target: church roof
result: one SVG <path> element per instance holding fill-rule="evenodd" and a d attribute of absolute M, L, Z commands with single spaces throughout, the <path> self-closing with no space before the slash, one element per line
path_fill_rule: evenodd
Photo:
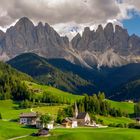
<path fill-rule="evenodd" d="M 84 119 L 86 117 L 87 113 L 85 112 L 80 112 L 82 113 L 78 113 L 77 119 Z"/>

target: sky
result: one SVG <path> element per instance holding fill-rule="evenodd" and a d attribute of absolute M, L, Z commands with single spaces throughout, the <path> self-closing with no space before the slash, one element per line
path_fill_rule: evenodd
<path fill-rule="evenodd" d="M 100 23 L 104 26 L 109 22 L 111 22 L 115 25 L 117 24 L 124 27 L 128 29 L 129 34 L 133 34 L 134 33 L 140 36 L 140 4 L 140 0 L 0 0 L 0 29 L 4 30 L 4 31 L 10 26 L 15 24 L 17 20 L 21 18 L 22 17 L 26 17 L 30 18 L 36 25 L 40 20 L 44 23 L 48 23 L 55 28 L 55 30 L 59 32 L 62 35 L 66 35 L 70 37 L 70 38 L 78 32 L 82 32 L 84 28 L 84 27 L 88 26 L 92 29 L 96 29 Z"/>
<path fill-rule="evenodd" d="M 140 16 L 138 15 L 134 15 L 131 19 L 125 20 L 122 22 L 124 27 L 124 28 L 128 29 L 128 31 L 130 35 L 135 34 L 139 36 L 140 36 Z"/>

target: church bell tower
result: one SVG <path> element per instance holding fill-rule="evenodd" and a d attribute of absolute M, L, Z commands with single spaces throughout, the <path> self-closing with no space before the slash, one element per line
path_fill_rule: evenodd
<path fill-rule="evenodd" d="M 75 112 L 74 117 L 77 118 L 78 114 L 78 109 L 76 101 L 75 104 Z"/>

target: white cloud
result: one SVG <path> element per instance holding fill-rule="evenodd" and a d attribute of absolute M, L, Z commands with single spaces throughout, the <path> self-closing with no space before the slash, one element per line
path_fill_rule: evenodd
<path fill-rule="evenodd" d="M 0 15 L 0 25 L 3 26 L 8 25 L 15 21 L 15 20 L 24 16 L 26 16 L 34 20 L 35 21 L 39 21 L 39 20 L 47 22 L 54 25 L 54 24 L 65 23 L 74 22 L 78 24 L 94 23 L 98 22 L 102 22 L 109 18 L 115 18 L 118 14 L 120 11 L 118 7 L 114 1 L 112 0 L 106 0 L 106 4 L 101 0 L 50 0 L 4 0 L 0 0 L 1 5 L 0 6 L 0 10 L 3 15 Z"/>
<path fill-rule="evenodd" d="M 114 0 L 104 0 L 106 1 L 100 0 L 0 0 L 0 26 L 2 27 L 6 27 L 10 25 L 18 19 L 24 16 L 26 16 L 33 20 L 35 24 L 36 23 L 40 21 L 47 22 L 53 26 L 54 26 L 57 31 L 62 34 L 69 34 L 69 37 L 70 36 L 76 33 L 76 31 L 70 31 L 73 27 L 80 31 L 86 26 L 90 26 L 92 29 L 96 28 L 98 24 L 104 24 L 108 22 L 109 21 L 114 23 L 115 24 L 121 24 L 120 22 L 121 20 L 129 18 L 127 14 L 127 10 L 136 7 L 136 9 L 140 9 L 140 1 L 136 0 L 118 0 L 118 3 Z"/>
<path fill-rule="evenodd" d="M 139 13 L 140 11 L 140 0 L 124 0 L 124 2 L 128 4 L 138 11 Z"/>

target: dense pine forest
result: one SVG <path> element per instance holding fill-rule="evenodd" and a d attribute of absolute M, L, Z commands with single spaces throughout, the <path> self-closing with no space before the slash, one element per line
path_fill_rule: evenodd
<path fill-rule="evenodd" d="M 88 112 L 92 114 L 97 115 L 97 114 L 100 115 L 107 116 L 109 115 L 114 117 L 118 117 L 127 116 L 128 114 L 124 112 L 123 113 L 120 109 L 112 108 L 109 102 L 106 100 L 105 95 L 105 94 L 100 92 L 96 95 L 97 94 L 93 94 L 93 96 L 91 96 L 85 95 L 84 99 L 80 100 L 77 102 L 78 108 L 80 112 Z"/>
<path fill-rule="evenodd" d="M 29 99 L 31 94 L 30 93 L 27 87 L 23 82 L 25 80 L 29 81 L 33 81 L 33 79 L 29 76 L 18 71 L 14 69 L 10 66 L 1 62 L 0 63 L 0 99 L 7 99 L 20 100 Z"/>

